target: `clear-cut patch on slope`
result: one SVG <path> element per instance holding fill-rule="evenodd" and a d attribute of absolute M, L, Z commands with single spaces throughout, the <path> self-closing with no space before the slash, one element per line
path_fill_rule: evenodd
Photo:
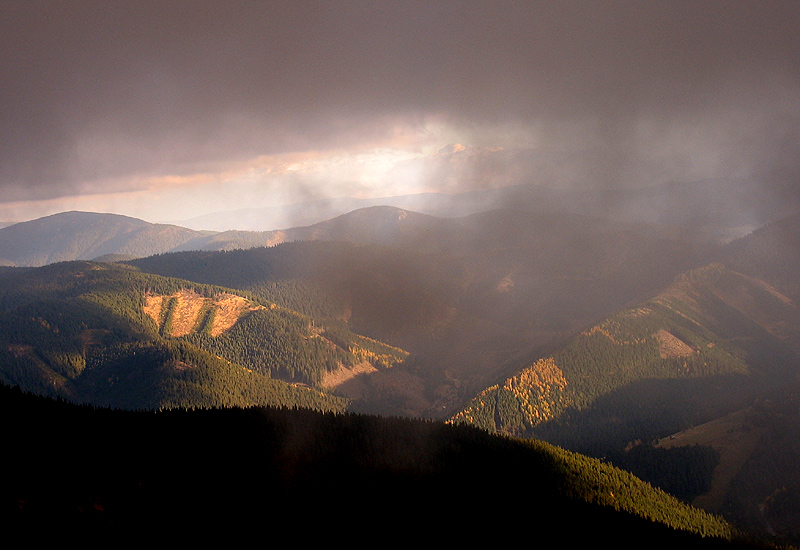
<path fill-rule="evenodd" d="M 144 312 L 153 319 L 165 335 L 176 337 L 202 331 L 206 331 L 214 337 L 230 329 L 245 313 L 264 308 L 240 296 L 229 293 L 222 293 L 210 298 L 199 293 L 192 289 L 183 289 L 169 296 L 149 294 L 145 295 Z"/>
<path fill-rule="evenodd" d="M 678 357 L 686 357 L 694 354 L 696 350 L 665 329 L 660 329 L 655 335 L 659 343 L 659 351 L 662 359 Z"/>

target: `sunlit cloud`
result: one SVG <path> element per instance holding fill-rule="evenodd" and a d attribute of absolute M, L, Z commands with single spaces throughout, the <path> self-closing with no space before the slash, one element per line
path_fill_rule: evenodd
<path fill-rule="evenodd" d="M 20 201 L 0 203 L 0 221 L 20 221 L 65 210 L 81 210 L 120 213 L 156 222 L 167 221 L 175 222 L 203 214 L 240 208 L 271 207 L 303 201 L 312 196 L 318 198 L 346 196 L 356 198 L 382 197 L 429 191 L 430 181 L 423 172 L 431 168 L 425 164 L 431 155 L 422 143 L 412 141 L 404 134 L 397 143 L 409 149 L 387 146 L 357 149 L 353 151 L 339 150 L 295 152 L 278 155 L 265 155 L 230 165 L 218 173 L 168 174 L 107 183 L 108 188 L 120 191 L 106 193 L 93 192 L 39 201 Z"/>
<path fill-rule="evenodd" d="M 523 183 L 551 186 L 638 186 L 694 178 L 739 176 L 777 168 L 800 172 L 800 78 L 796 36 L 800 12 L 795 3 L 710 2 L 642 3 L 509 3 L 458 2 L 455 10 L 432 4 L 315 2 L 314 18 L 301 3 L 288 3 L 279 9 L 249 2 L 195 8 L 191 3 L 166 9 L 127 3 L 79 4 L 63 10 L 48 3 L 3 5 L 0 66 L 7 77 L 0 91 L 0 202 L 0 222 L 68 209 L 111 211 L 153 221 L 180 220 L 216 211 L 279 205 L 329 197 L 381 197 L 423 192 L 453 193 Z"/>

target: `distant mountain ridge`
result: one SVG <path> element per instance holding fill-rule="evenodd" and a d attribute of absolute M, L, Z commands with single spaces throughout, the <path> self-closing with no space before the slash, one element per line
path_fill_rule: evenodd
<path fill-rule="evenodd" d="M 40 266 L 55 262 L 77 260 L 90 260 L 107 254 L 120 254 L 141 257 L 164 252 L 182 244 L 204 237 L 203 233 L 172 225 L 154 224 L 130 217 L 112 214 L 70 211 L 16 224 L 0 229 L 0 264 L 18 266 Z"/>
<path fill-rule="evenodd" d="M 565 213 L 539 214 L 512 207 L 482 211 L 459 217 L 440 217 L 386 205 L 361 208 L 315 224 L 268 231 L 197 231 L 167 224 L 153 224 L 139 219 L 113 214 L 70 211 L 0 228 L 0 265 L 25 267 L 36 266 L 62 261 L 145 257 L 168 252 L 199 250 L 229 250 L 271 246 L 284 242 L 303 240 L 326 240 L 395 246 L 433 251 L 442 246 L 451 247 L 455 244 L 460 247 L 494 246 L 495 242 L 519 243 L 525 236 L 542 243 L 540 236 L 549 232 L 544 225 L 561 226 L 574 225 L 573 232 L 583 230 L 587 235 L 594 231 L 645 231 L 658 238 L 674 239 L 671 229 L 648 227 L 644 223 L 620 222 L 586 214 Z"/>
<path fill-rule="evenodd" d="M 445 227 L 453 222 L 388 206 L 374 206 L 346 213 L 333 219 L 308 226 L 269 231 L 197 231 L 167 224 L 153 224 L 142 220 L 121 215 L 71 211 L 16 224 L 0 229 L 0 265 L 26 267 L 35 267 L 62 261 L 105 259 L 112 261 L 122 258 L 146 257 L 167 252 L 198 250 L 228 250 L 270 246 L 288 241 L 303 240 L 339 240 L 351 242 L 390 244 L 409 234 L 415 237 L 427 231 L 429 227 Z"/>
<path fill-rule="evenodd" d="M 195 218 L 172 222 L 178 225 L 197 230 L 262 232 L 295 227 L 312 225 L 357 210 L 374 206 L 389 206 L 438 216 L 453 217 L 472 213 L 497 206 L 490 202 L 486 202 L 477 197 L 471 199 L 438 193 L 424 193 L 412 195 L 366 199 L 350 198 L 324 199 L 312 200 L 299 203 L 272 207 L 252 208 L 212 213 Z"/>
<path fill-rule="evenodd" d="M 625 187 L 598 186 L 586 181 L 586 185 L 549 186 L 545 183 L 526 183 L 502 187 L 479 189 L 450 194 L 434 192 L 366 199 L 350 198 L 332 198 L 312 200 L 278 207 L 251 208 L 210 214 L 173 223 L 199 230 L 269 231 L 291 227 L 312 225 L 361 208 L 384 205 L 445 218 L 459 217 L 493 209 L 513 207 L 539 214 L 550 212 L 593 214 L 601 212 L 619 221 L 656 223 L 661 225 L 690 226 L 692 231 L 707 238 L 733 238 L 757 227 L 785 216 L 800 207 L 793 189 L 797 186 L 792 175 L 764 173 L 736 179 L 722 178 Z"/>
<path fill-rule="evenodd" d="M 680 239 L 698 241 L 726 241 L 743 235 L 761 226 L 791 214 L 800 206 L 789 191 L 792 184 L 776 177 L 765 176 L 760 180 L 727 181 L 714 179 L 634 188 L 604 188 L 595 186 L 554 188 L 533 184 L 478 190 L 456 194 L 428 193 L 371 199 L 342 198 L 314 200 L 285 206 L 217 213 L 175 224 L 155 224 L 121 215 L 80 212 L 65 212 L 0 228 L 0 265 L 37 266 L 64 260 L 90 260 L 110 253 L 141 257 L 165 252 L 184 250 L 223 250 L 273 245 L 287 240 L 332 237 L 358 218 L 346 217 L 358 211 L 381 207 L 442 219 L 462 218 L 484 212 L 509 209 L 525 212 L 533 217 L 574 216 L 602 217 L 615 223 L 646 224 Z M 758 189 L 762 182 L 778 192 L 768 197 Z M 351 234 L 358 235 L 359 229 L 353 225 Z"/>

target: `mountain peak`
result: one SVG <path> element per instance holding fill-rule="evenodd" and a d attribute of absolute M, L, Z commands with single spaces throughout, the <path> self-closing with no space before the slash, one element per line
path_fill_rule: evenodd
<path fill-rule="evenodd" d="M 139 256 L 145 256 L 168 251 L 181 243 L 198 236 L 197 232 L 175 226 L 156 225 L 136 218 L 115 214 L 78 211 L 68 211 L 16 224 L 0 229 L 0 262 L 10 265 L 23 266 L 38 266 L 59 261 L 88 260 L 111 253 Z"/>

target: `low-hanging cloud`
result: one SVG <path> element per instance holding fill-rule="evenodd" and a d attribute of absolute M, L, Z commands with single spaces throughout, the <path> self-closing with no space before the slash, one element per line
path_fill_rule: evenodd
<path fill-rule="evenodd" d="M 795 33 L 800 26 L 800 4 L 793 2 L 578 1 L 574 2 L 172 2 L 29 1 L 5 1 L 0 8 L 0 46 L 4 85 L 0 90 L 0 201 L 42 199 L 73 194 L 133 190 L 158 177 L 222 172 L 247 159 L 307 151 L 366 149 L 392 143 L 400 132 L 422 132 L 433 118 L 475 147 L 504 148 L 506 156 L 471 162 L 476 171 L 447 173 L 448 191 L 468 182 L 479 186 L 533 178 L 612 185 L 771 171 L 797 174 L 800 142 L 800 54 Z"/>

